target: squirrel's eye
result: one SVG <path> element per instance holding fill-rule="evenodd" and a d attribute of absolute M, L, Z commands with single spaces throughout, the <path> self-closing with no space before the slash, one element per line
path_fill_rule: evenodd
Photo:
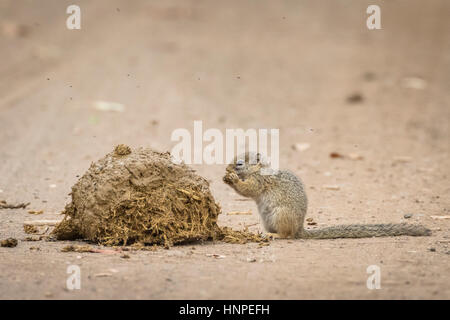
<path fill-rule="evenodd" d="M 244 165 L 244 161 L 242 160 L 237 160 L 236 163 L 236 167 L 242 167 Z"/>

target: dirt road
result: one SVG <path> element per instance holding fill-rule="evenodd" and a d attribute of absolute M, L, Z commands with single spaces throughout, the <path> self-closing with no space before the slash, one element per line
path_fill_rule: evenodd
<path fill-rule="evenodd" d="M 419 1 L 380 1 L 382 30 L 368 30 L 366 24 L 368 1 L 163 1 L 77 1 L 82 10 L 81 30 L 66 29 L 66 8 L 72 1 L 26 1 L 0 0 L 0 200 L 31 203 L 27 209 L 0 210 L 0 238 L 14 237 L 20 240 L 16 248 L 0 248 L 0 299 L 32 298 L 39 299 L 145 298 L 218 299 L 320 299 L 425 299 L 450 298 L 450 220 L 432 218 L 450 215 L 450 2 L 445 0 Z M 150 147 L 163 151 L 172 149 L 171 132 L 177 128 L 193 129 L 193 120 L 202 120 L 205 128 L 280 128 L 280 163 L 303 178 L 309 197 L 309 215 L 321 226 L 345 223 L 411 222 L 423 224 L 434 231 L 431 237 L 404 237 L 369 239 L 307 240 L 275 240 L 267 247 L 213 243 L 185 246 L 153 252 L 129 252 L 130 258 L 94 253 L 60 253 L 67 242 L 24 242 L 23 220 L 61 218 L 59 214 L 69 200 L 70 188 L 90 164 L 120 143 Z M 239 197 L 221 181 L 225 165 L 203 165 L 195 168 L 211 181 L 212 192 L 224 211 L 218 223 L 238 229 L 251 224 L 250 231 L 262 231 L 255 205 Z M 67 266 L 78 265 L 81 271 L 81 290 L 66 290 Z M 380 266 L 381 290 L 369 290 L 366 285 L 368 265 Z M 122 103 L 124 112 L 96 110 L 92 102 L 100 100 Z M 251 209 L 252 216 L 225 215 L 230 211 Z M 31 216 L 27 210 L 45 210 L 41 216 Z M 329 157 L 332 152 L 346 155 L 342 159 Z M 296 150 L 293 146 L 300 143 L 307 147 Z M 218 260 L 208 254 L 224 255 Z M 326 189 L 327 185 L 337 186 L 337 190 Z"/>

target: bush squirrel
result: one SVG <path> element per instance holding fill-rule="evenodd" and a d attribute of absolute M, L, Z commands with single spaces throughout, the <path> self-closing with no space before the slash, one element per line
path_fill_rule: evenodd
<path fill-rule="evenodd" d="M 313 230 L 306 230 L 303 225 L 307 209 L 307 198 L 302 181 L 291 172 L 282 170 L 270 172 L 270 167 L 260 154 L 247 152 L 235 158 L 227 167 L 223 181 L 234 189 L 240 195 L 252 198 L 256 203 L 264 226 L 267 232 L 275 233 L 282 238 L 310 238 L 319 239 L 375 237 L 408 235 L 413 236 L 426 236 L 431 235 L 431 231 L 423 226 L 403 223 L 393 224 L 359 224 L 339 225 Z"/>

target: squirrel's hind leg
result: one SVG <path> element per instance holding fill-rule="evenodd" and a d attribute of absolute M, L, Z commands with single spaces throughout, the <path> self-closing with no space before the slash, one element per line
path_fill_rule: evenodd
<path fill-rule="evenodd" d="M 276 231 L 280 238 L 296 238 L 297 234 L 298 234 L 301 227 L 301 222 L 298 218 L 296 214 L 294 214 L 289 210 L 285 208 L 278 208 L 274 215 L 274 222 Z"/>

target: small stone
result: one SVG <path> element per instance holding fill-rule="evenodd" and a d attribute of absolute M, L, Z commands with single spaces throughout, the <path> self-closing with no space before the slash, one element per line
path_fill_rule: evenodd
<path fill-rule="evenodd" d="M 436 248 L 433 247 L 428 249 L 430 250 L 428 251 L 432 252 L 436 252 Z"/>
<path fill-rule="evenodd" d="M 414 215 L 410 213 L 407 214 L 405 214 L 404 217 L 406 219 L 408 219 L 412 217 Z"/>

